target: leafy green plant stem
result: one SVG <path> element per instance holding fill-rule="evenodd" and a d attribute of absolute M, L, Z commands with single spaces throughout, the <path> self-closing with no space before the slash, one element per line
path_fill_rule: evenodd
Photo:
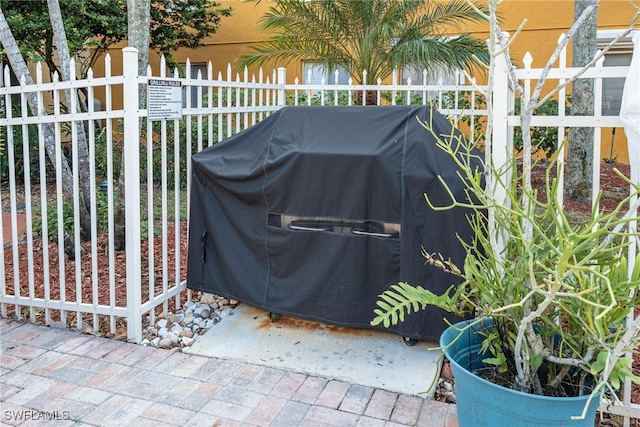
<path fill-rule="evenodd" d="M 522 185 L 517 160 L 513 159 L 500 171 L 493 171 L 494 182 L 506 189 L 507 203 L 500 203 L 492 197 L 491 188 L 483 185 L 481 172 L 471 168 L 469 143 L 459 138 L 445 142 L 440 135 L 439 146 L 453 157 L 460 168 L 459 176 L 468 190 L 466 199 L 457 200 L 441 181 L 450 198 L 448 202 L 437 206 L 426 193 L 425 202 L 434 209 L 472 208 L 476 214 L 468 218 L 476 232 L 472 242 L 461 242 L 468 254 L 462 270 L 440 255 L 431 254 L 424 247 L 422 252 L 429 264 L 464 279 L 462 284 L 442 295 L 435 295 L 427 289 L 402 283 L 393 286 L 386 292 L 375 314 L 374 324 L 392 324 L 404 320 L 404 315 L 430 304 L 462 316 L 488 317 L 515 325 L 511 351 L 503 338 L 492 338 L 486 346 L 493 356 L 484 360 L 499 366 L 511 357 L 515 371 L 516 389 L 541 393 L 537 370 L 542 363 L 552 363 L 558 367 L 549 372 L 549 384 L 555 388 L 571 373 L 583 388 L 590 384 L 598 390 L 615 390 L 619 385 L 618 379 L 628 377 L 640 382 L 624 364 L 624 351 L 629 351 L 638 339 L 621 344 L 621 356 L 615 360 L 612 344 L 624 339 L 623 329 L 612 330 L 612 325 L 620 325 L 628 312 L 628 306 L 638 300 L 637 291 L 640 280 L 640 257 L 636 262 L 634 271 L 629 275 L 625 253 L 639 235 L 637 231 L 623 228 L 636 217 L 632 214 L 637 205 L 629 206 L 640 187 L 631 185 L 633 191 L 612 210 L 606 213 L 594 207 L 586 224 L 571 224 L 554 195 L 559 185 L 550 172 L 555 166 L 554 161 L 547 167 L 545 189 L 549 197 L 538 201 L 537 192 Z M 499 253 L 486 250 L 492 246 L 485 212 L 493 208 L 496 228 L 508 231 L 509 238 Z M 541 324 L 560 335 L 556 346 L 546 333 L 540 333 Z M 609 365 L 599 363 L 597 357 L 603 350 Z M 560 321 L 569 322 L 567 331 L 557 325 Z M 530 225 L 529 236 L 525 228 L 526 223 Z M 576 337 L 569 330 L 578 330 Z"/>

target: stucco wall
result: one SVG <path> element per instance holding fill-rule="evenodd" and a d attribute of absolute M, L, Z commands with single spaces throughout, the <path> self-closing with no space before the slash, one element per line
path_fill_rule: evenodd
<path fill-rule="evenodd" d="M 534 58 L 533 67 L 543 67 L 556 46 L 561 34 L 567 32 L 574 19 L 574 2 L 570 0 L 506 0 L 498 7 L 502 18 L 502 29 L 513 35 L 526 17 L 527 22 L 510 48 L 513 59 L 518 64 L 528 50 Z M 257 3 L 240 0 L 219 0 L 220 6 L 233 8 L 233 16 L 222 19 L 219 31 L 207 40 L 204 47 L 194 50 L 180 50 L 174 54 L 177 61 L 183 63 L 190 57 L 191 63 L 205 63 L 212 60 L 215 79 L 220 71 L 226 77 L 228 63 L 232 65 L 233 75 L 242 71 L 237 62 L 238 56 L 247 50 L 249 45 L 264 38 L 259 28 L 259 20 L 273 3 L 269 0 L 263 0 Z M 602 0 L 598 12 L 598 25 L 600 30 L 627 28 L 636 10 L 628 2 L 619 0 Z M 620 128 L 617 132 L 614 154 L 621 161 L 627 161 L 626 146 L 623 132 Z M 296 76 L 302 80 L 300 62 L 290 64 L 276 64 L 280 66 L 287 65 L 287 82 L 292 84 Z M 611 129 L 604 129 L 602 135 L 603 147 L 602 152 L 608 155 L 611 142 Z M 121 70 L 121 56 L 118 47 L 112 50 L 112 61 L 114 70 Z M 477 25 L 472 31 L 479 37 L 488 38 L 487 25 Z M 159 58 L 152 53 L 150 57 L 150 63 L 155 75 L 158 71 Z M 102 75 L 102 65 L 100 62 L 95 69 L 95 75 Z M 265 76 L 272 76 L 272 68 L 264 66 Z M 250 74 L 257 74 L 257 68 L 250 68 Z"/>

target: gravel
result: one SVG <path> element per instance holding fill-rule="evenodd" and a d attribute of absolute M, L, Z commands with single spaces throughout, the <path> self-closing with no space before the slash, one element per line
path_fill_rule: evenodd
<path fill-rule="evenodd" d="M 199 301 L 193 301 L 185 304 L 183 308 L 174 312 L 169 312 L 166 316 L 162 313 L 156 317 L 154 322 L 143 330 L 143 339 L 140 344 L 142 345 L 168 349 L 175 349 L 187 353 L 195 342 L 212 327 L 228 316 L 233 315 L 233 311 L 238 304 L 238 301 L 210 294 L 203 294 Z M 148 322 L 152 320 L 147 317 Z"/>

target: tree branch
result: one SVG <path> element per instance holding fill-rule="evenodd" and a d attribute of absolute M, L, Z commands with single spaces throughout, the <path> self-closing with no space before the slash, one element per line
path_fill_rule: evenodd
<path fill-rule="evenodd" d="M 633 32 L 636 21 L 640 18 L 640 8 L 635 7 L 638 9 L 633 17 L 629 26 L 624 32 L 620 34 L 609 43 L 603 49 L 599 51 L 594 58 L 579 70 L 580 71 L 563 83 L 559 84 L 544 97 L 540 101 L 536 103 L 534 108 L 538 108 L 542 105 L 562 89 L 566 87 L 575 81 L 597 62 L 620 40 L 628 35 L 632 30 Z M 566 39 L 568 44 L 569 35 L 567 35 Z"/>

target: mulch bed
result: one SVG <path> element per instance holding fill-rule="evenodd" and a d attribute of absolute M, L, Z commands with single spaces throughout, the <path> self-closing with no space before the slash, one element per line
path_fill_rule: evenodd
<path fill-rule="evenodd" d="M 126 251 L 114 251 L 113 256 L 115 261 L 113 272 L 109 271 L 108 233 L 105 231 L 98 234 L 97 245 L 97 279 L 96 284 L 97 292 L 94 296 L 93 269 L 93 257 L 91 253 L 91 242 L 83 242 L 84 255 L 80 259 L 81 286 L 80 290 L 83 303 L 91 303 L 121 307 L 126 306 Z M 167 226 L 167 257 L 166 272 L 163 263 L 163 239 L 156 235 L 153 240 L 153 267 L 149 267 L 149 238 L 141 239 L 142 301 L 146 302 L 150 292 L 149 277 L 152 272 L 154 295 L 163 291 L 165 276 L 169 288 L 176 281 L 176 270 L 175 226 L 172 224 Z M 48 246 L 48 274 L 50 286 L 49 294 L 51 300 L 59 300 L 62 292 L 66 301 L 76 301 L 76 261 L 65 256 L 61 271 L 58 244 L 52 241 Z M 18 248 L 20 296 L 28 296 L 30 279 L 34 284 L 33 297 L 38 298 L 45 298 L 45 270 L 43 242 L 39 239 L 34 239 L 33 248 L 33 264 L 29 263 L 28 245 L 19 243 Z M 116 319 L 116 331 L 111 330 L 109 316 L 100 316 L 98 331 L 92 331 L 101 336 L 126 340 L 126 319 Z M 14 294 L 14 250 L 10 247 L 4 249 L 6 286 L 8 295 Z M 187 244 L 186 221 L 181 221 L 180 264 L 180 281 L 186 280 Z M 66 312 L 66 326 L 74 329 L 77 325 L 76 312 Z M 36 323 L 44 323 L 46 313 L 41 309 L 36 309 L 35 318 Z M 57 310 L 50 310 L 50 318 L 56 322 L 61 321 L 61 313 Z M 85 314 L 84 322 L 87 326 L 86 331 L 92 330 L 92 317 Z M 30 310 L 26 307 L 22 307 L 21 317 L 30 319 Z M 109 287 L 109 278 L 112 273 L 116 282 L 112 293 Z M 175 310 L 176 301 L 173 297 L 168 303 L 169 311 Z M 15 315 L 15 307 L 9 305 L 9 315 Z M 186 302 L 186 292 L 181 297 L 182 302 Z M 64 274 L 64 287 L 59 285 Z"/>
<path fill-rule="evenodd" d="M 602 192 L 602 196 L 600 202 L 600 208 L 609 211 L 613 210 L 618 204 L 622 200 L 629 195 L 629 186 L 615 171 L 616 169 L 624 175 L 628 177 L 630 174 L 630 166 L 626 164 L 615 164 L 601 163 L 600 168 L 600 188 Z M 578 219 L 582 216 L 587 217 L 591 210 L 591 200 L 575 200 L 564 196 L 563 201 L 565 212 L 570 213 Z M 538 190 L 538 199 L 543 201 L 547 199 L 544 191 L 545 181 L 545 170 L 548 166 L 548 162 L 540 162 L 535 167 L 532 174 L 532 187 Z"/>

